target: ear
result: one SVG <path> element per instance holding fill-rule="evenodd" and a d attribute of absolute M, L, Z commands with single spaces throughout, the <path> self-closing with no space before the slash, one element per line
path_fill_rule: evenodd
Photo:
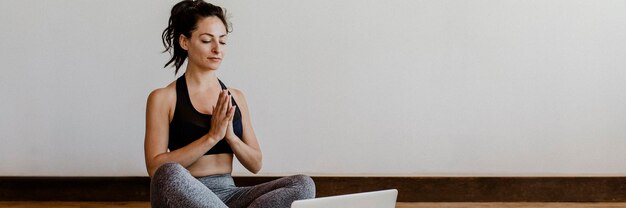
<path fill-rule="evenodd" d="M 188 50 L 189 40 L 187 37 L 182 34 L 179 37 L 179 43 L 181 47 L 182 48 L 187 51 Z"/>

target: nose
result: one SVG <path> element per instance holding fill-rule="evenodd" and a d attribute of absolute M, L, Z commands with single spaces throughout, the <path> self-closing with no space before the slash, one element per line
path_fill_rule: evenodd
<path fill-rule="evenodd" d="M 221 51 L 221 46 L 218 41 L 213 41 L 213 46 L 212 44 L 211 52 L 215 54 L 219 54 Z"/>

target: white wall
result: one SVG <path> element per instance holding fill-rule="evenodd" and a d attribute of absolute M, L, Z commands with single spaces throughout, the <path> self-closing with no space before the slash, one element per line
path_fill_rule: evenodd
<path fill-rule="evenodd" d="M 218 74 L 223 81 L 246 92 L 256 131 L 264 152 L 264 175 L 284 175 L 296 173 L 319 175 L 499 176 L 608 175 L 626 175 L 626 22 L 626 1 L 520 0 L 462 0 L 312 1 L 223 1 L 216 2 L 229 10 L 234 29 L 229 41 L 228 55 Z M 162 51 L 160 35 L 166 24 L 170 9 L 176 1 L 124 0 L 64 1 L 58 0 L 36 1 L 0 0 L 0 57 L 2 65 L 0 81 L 0 176 L 144 176 L 143 145 L 145 99 L 152 89 L 164 86 L 175 79 L 172 69 L 161 68 L 168 58 Z M 249 174 L 238 164 L 234 174 Z"/>

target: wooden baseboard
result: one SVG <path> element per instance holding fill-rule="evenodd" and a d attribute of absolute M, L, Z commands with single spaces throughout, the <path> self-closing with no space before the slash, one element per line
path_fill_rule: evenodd
<path fill-rule="evenodd" d="M 403 202 L 626 202 L 626 177 L 313 177 L 316 184 L 318 197 L 394 188 L 399 190 L 398 201 Z M 0 201 L 148 201 L 150 178 L 146 177 L 0 177 Z M 278 177 L 235 177 L 235 181 L 238 186 L 245 186 L 257 184 L 276 179 Z"/>

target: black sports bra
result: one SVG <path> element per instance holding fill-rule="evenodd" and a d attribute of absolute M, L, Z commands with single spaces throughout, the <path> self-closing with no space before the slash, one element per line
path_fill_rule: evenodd
<path fill-rule="evenodd" d="M 197 111 L 192 105 L 185 78 L 185 74 L 184 74 L 176 80 L 176 105 L 174 114 L 169 126 L 169 137 L 168 148 L 171 151 L 181 148 L 189 144 L 203 136 L 209 132 L 211 125 L 211 119 L 212 115 L 204 114 Z M 232 149 L 224 139 L 222 139 L 213 147 L 209 151 L 204 154 L 207 155 L 218 154 L 225 153 L 233 153 Z M 242 138 L 243 127 L 242 129 L 241 113 L 238 106 L 235 112 L 233 120 L 233 132 L 240 138 Z M 218 79 L 222 89 L 227 89 L 227 87 Z M 231 101 L 233 105 L 237 106 L 235 100 L 231 97 Z"/>

